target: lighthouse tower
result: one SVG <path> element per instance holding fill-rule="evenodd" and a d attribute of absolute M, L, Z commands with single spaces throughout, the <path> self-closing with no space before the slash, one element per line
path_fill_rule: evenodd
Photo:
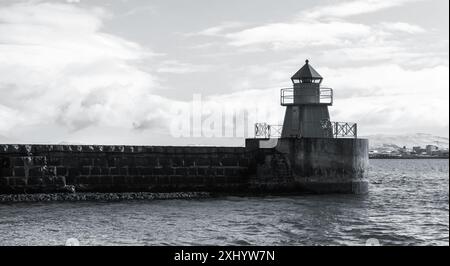
<path fill-rule="evenodd" d="M 330 124 L 330 118 L 328 108 L 333 102 L 333 91 L 329 88 L 322 88 L 321 85 L 323 78 L 309 63 L 307 59 L 305 65 L 293 75 L 291 79 L 293 84 L 293 88 L 281 89 L 281 105 L 286 106 L 286 110 L 284 120 L 281 137 L 285 138 L 289 137 L 304 138 L 333 138 L 333 133 Z"/>
<path fill-rule="evenodd" d="M 255 151 L 255 161 L 257 175 L 252 177 L 251 182 L 258 189 L 265 186 L 272 188 L 277 187 L 276 180 L 282 180 L 278 188 L 282 191 L 304 191 L 310 193 L 345 193 L 362 194 L 368 191 L 367 171 L 368 165 L 368 139 L 357 138 L 357 124 L 352 122 L 330 121 L 330 117 L 328 107 L 333 104 L 333 89 L 320 86 L 324 78 L 306 60 L 306 64 L 291 77 L 293 87 L 281 89 L 281 105 L 286 107 L 284 122 L 282 126 L 259 123 L 255 124 L 255 139 L 246 139 L 246 151 Z"/>

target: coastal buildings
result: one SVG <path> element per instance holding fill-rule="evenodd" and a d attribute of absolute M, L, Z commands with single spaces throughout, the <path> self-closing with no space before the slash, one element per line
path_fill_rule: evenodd
<path fill-rule="evenodd" d="M 401 147 L 394 144 L 383 144 L 382 146 L 370 149 L 369 154 L 369 158 L 449 158 L 449 151 L 448 147 L 440 147 L 436 145 L 427 145 L 424 147 L 418 146 L 414 146 L 410 148 L 406 146 Z"/>

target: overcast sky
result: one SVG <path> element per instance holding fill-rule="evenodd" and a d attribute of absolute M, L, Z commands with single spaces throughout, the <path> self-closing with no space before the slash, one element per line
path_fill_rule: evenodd
<path fill-rule="evenodd" d="M 335 103 L 330 109 L 332 121 L 357 121 L 360 134 L 400 134 L 421 132 L 444 136 L 449 135 L 449 8 L 447 0 L 362 0 L 358 1 L 314 0 L 269 0 L 68 0 L 40 1 L 0 0 L 0 142 L 58 142 L 136 144 L 187 144 L 210 143 L 206 138 L 174 139 L 169 130 L 171 121 L 178 119 L 173 107 L 188 106 L 194 94 L 200 94 L 207 107 L 224 106 L 242 110 L 251 106 L 259 109 L 259 115 L 250 114 L 249 123 L 264 121 L 276 124 L 283 122 L 284 109 L 279 104 L 279 88 L 292 86 L 289 77 L 302 66 L 306 58 L 324 78 L 324 84 L 335 90 Z M 236 143 L 243 139 L 213 141 L 218 145 Z"/>

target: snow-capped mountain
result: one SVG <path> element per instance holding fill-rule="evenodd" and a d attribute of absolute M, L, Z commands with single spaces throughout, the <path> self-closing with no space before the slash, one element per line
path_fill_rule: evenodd
<path fill-rule="evenodd" d="M 417 133 L 415 134 L 389 135 L 377 134 L 375 135 L 361 136 L 361 138 L 368 138 L 369 142 L 370 148 L 376 148 L 384 146 L 396 146 L 401 147 L 405 146 L 411 148 L 414 146 L 419 146 L 424 147 L 427 145 L 435 145 L 441 148 L 449 148 L 449 137 L 436 136 L 431 134 L 421 133 Z"/>

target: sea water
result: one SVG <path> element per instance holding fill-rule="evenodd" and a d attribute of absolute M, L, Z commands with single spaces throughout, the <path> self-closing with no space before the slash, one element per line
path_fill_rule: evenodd
<path fill-rule="evenodd" d="M 370 160 L 369 183 L 369 195 L 323 195 L 244 197 L 226 197 L 206 199 L 176 200 L 154 200 L 111 202 L 63 202 L 41 203 L 16 203 L 0 204 L 0 245 L 65 245 L 68 240 L 74 239 L 81 245 L 363 245 L 376 243 L 382 245 L 449 245 L 449 161 L 438 159 L 399 159 Z"/>

